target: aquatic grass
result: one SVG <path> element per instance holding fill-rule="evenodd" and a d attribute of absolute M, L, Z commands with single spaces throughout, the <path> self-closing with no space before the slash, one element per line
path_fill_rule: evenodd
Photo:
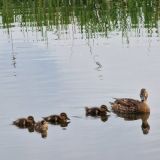
<path fill-rule="evenodd" d="M 147 31 L 149 37 L 153 33 L 153 29 L 157 30 L 156 34 L 159 35 L 158 30 L 159 26 L 160 14 L 160 0 L 109 0 L 111 1 L 103 0 L 46 0 L 0 0 L 0 11 L 1 21 L 0 26 L 9 29 L 17 22 L 19 26 L 26 29 L 30 27 L 35 28 L 36 31 L 46 32 L 47 31 L 58 31 L 56 32 L 67 31 L 70 24 L 77 26 L 82 34 L 84 34 L 86 38 L 93 38 L 97 35 L 107 37 L 110 32 L 118 31 L 122 31 L 122 37 L 127 37 L 128 32 L 132 30 L 137 32 L 137 31 L 144 27 Z"/>

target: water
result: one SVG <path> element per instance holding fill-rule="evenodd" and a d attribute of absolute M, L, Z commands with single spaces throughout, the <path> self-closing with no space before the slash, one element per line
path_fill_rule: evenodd
<path fill-rule="evenodd" d="M 160 125 L 159 121 L 160 115 L 159 103 L 160 81 L 160 58 L 159 51 L 160 47 L 159 26 L 159 9 L 160 1 L 153 0 L 149 1 L 145 0 L 141 1 L 136 0 L 130 1 L 120 1 L 116 2 L 108 1 L 75 1 L 56 1 L 52 0 L 44 1 L 40 0 L 23 2 L 7 0 L 8 1 L 0 1 L 0 99 L 1 103 L 0 110 L 1 129 L 0 136 L 0 154 L 3 160 L 15 159 L 19 160 L 22 159 L 26 160 L 31 159 L 37 160 L 54 158 L 59 160 L 88 159 L 96 160 L 109 159 L 135 159 L 156 160 L 159 158 L 160 144 Z M 147 89 L 149 93 L 148 103 L 149 103 L 151 110 L 148 121 L 150 128 L 148 134 L 144 134 L 141 127 L 142 123 L 141 119 L 129 121 L 117 116 L 112 112 L 107 121 L 103 122 L 100 118 L 85 117 L 84 106 L 98 106 L 102 104 L 106 104 L 110 107 L 109 102 L 113 101 L 112 97 L 132 97 L 139 100 L 139 92 L 142 87 Z M 32 115 L 39 121 L 41 117 L 62 112 L 65 111 L 71 119 L 71 123 L 66 127 L 49 125 L 48 135 L 45 139 L 39 134 L 35 132 L 31 133 L 24 129 L 19 129 L 11 125 L 12 121 L 18 118 Z"/>

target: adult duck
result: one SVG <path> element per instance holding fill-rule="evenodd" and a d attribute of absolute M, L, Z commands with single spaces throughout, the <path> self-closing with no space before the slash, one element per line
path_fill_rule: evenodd
<path fill-rule="evenodd" d="M 140 101 L 138 100 L 133 99 L 129 98 L 115 98 L 115 101 L 113 102 L 111 102 L 111 106 L 113 111 L 115 112 L 122 113 L 150 113 L 150 109 L 147 103 L 148 93 L 146 89 L 142 88 L 140 92 L 140 96 L 141 100 Z"/>

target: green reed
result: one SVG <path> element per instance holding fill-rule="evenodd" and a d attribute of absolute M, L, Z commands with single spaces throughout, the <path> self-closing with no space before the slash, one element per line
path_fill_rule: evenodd
<path fill-rule="evenodd" d="M 16 24 L 16 25 L 27 28 L 32 27 L 39 31 L 43 30 L 45 25 L 46 31 L 67 31 L 70 24 L 77 26 L 82 34 L 83 34 L 87 37 L 94 37 L 98 34 L 107 37 L 110 32 L 115 31 L 121 31 L 123 36 L 127 36 L 128 32 L 134 29 L 136 33 L 139 34 L 141 28 L 145 28 L 148 32 L 148 35 L 152 34 L 154 29 L 158 35 L 158 33 L 160 14 L 160 0 L 0 0 L 0 16 L 2 19 L 0 22 L 0 27 L 6 28 L 10 28 Z"/>

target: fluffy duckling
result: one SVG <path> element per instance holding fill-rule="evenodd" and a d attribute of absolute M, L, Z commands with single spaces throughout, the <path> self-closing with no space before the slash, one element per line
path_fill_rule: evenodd
<path fill-rule="evenodd" d="M 115 98 L 115 101 L 112 103 L 111 104 L 112 109 L 114 112 L 125 113 L 149 113 L 150 111 L 150 109 L 147 103 L 148 93 L 146 89 L 142 88 L 140 92 L 140 95 L 141 101 L 133 99 L 127 98 L 123 98 L 119 99 Z"/>
<path fill-rule="evenodd" d="M 99 107 L 94 107 L 88 108 L 90 107 L 85 107 L 87 117 L 88 116 L 90 115 L 91 116 L 102 116 L 107 114 L 107 112 L 110 112 L 107 107 L 106 105 L 102 105 L 98 108 Z"/>
<path fill-rule="evenodd" d="M 63 112 L 61 113 L 59 114 L 61 115 L 51 115 L 47 117 L 43 117 L 44 120 L 46 121 L 55 124 L 53 123 L 57 124 L 55 123 L 59 124 L 66 123 L 68 119 L 69 120 L 70 120 L 67 115 L 67 114 Z"/>
<path fill-rule="evenodd" d="M 29 116 L 26 118 L 20 118 L 15 121 L 13 121 L 13 125 L 15 125 L 20 128 L 26 128 L 34 126 L 35 123 L 34 118 L 33 116 Z"/>
<path fill-rule="evenodd" d="M 35 131 L 39 133 L 40 133 L 42 138 L 46 138 L 48 134 L 47 130 L 48 132 L 48 124 L 45 120 L 41 120 L 43 121 L 40 121 L 36 123 L 35 124 Z"/>
<path fill-rule="evenodd" d="M 48 130 L 48 124 L 45 120 L 41 120 L 43 121 L 40 121 L 36 123 L 35 124 L 35 131 L 39 132 L 40 133 L 44 132 Z"/>

